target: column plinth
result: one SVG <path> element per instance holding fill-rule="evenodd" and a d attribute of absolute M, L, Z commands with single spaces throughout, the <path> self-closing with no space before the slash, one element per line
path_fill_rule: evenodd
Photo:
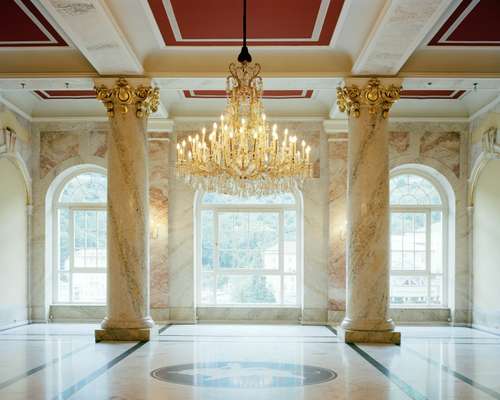
<path fill-rule="evenodd" d="M 347 219 L 347 284 L 346 315 L 341 325 L 340 335 L 348 343 L 361 342 L 400 343 L 400 334 L 394 331 L 394 324 L 389 315 L 389 282 L 390 276 L 389 253 L 390 216 L 389 201 L 389 155 L 387 121 L 390 105 L 399 98 L 400 86 L 383 87 L 377 79 L 354 81 L 364 86 L 353 85 L 338 89 L 338 102 L 340 110 L 348 112 L 348 166 Z"/>
<path fill-rule="evenodd" d="M 96 330 L 95 335 L 96 341 L 107 340 L 149 340 L 155 323 L 150 316 L 149 289 L 149 263 L 148 192 L 147 137 L 146 124 L 148 114 L 156 109 L 158 100 L 158 91 L 148 86 L 150 80 L 142 79 L 134 79 L 135 88 L 125 79 L 120 79 L 110 89 L 104 85 L 96 87 L 97 98 L 105 103 L 111 127 L 107 140 L 108 149 L 107 160 L 108 167 L 107 234 L 107 315 L 101 325 L 102 329 Z"/>

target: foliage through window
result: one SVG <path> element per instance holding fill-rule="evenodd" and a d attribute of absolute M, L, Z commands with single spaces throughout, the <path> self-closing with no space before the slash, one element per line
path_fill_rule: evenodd
<path fill-rule="evenodd" d="M 203 305 L 278 305 L 297 306 L 300 301 L 299 231 L 298 226 L 298 205 L 294 195 L 290 194 L 246 198 L 209 193 L 205 193 L 202 198 L 199 210 L 198 228 L 199 233 L 198 258 L 198 304 Z"/>
<path fill-rule="evenodd" d="M 444 250 L 445 244 L 446 209 L 439 191 L 430 180 L 417 174 L 405 173 L 394 176 L 390 182 L 391 224 L 391 292 L 390 298 L 392 305 L 429 306 L 439 306 L 445 304 L 446 292 L 445 278 L 446 254 Z"/>
<path fill-rule="evenodd" d="M 106 295 L 106 231 L 107 215 L 106 210 L 107 180 L 105 175 L 99 172 L 87 171 L 72 177 L 65 182 L 55 203 L 54 223 L 56 232 L 55 251 L 56 257 L 54 289 L 54 302 L 59 303 L 72 303 L 95 304 L 105 303 Z"/>

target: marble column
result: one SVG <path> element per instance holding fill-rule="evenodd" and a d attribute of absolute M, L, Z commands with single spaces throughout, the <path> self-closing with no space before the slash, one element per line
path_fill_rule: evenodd
<path fill-rule="evenodd" d="M 157 108 L 159 95 L 158 90 L 150 87 L 150 80 L 139 78 L 125 80 L 121 79 L 100 79 L 96 81 L 97 98 L 103 102 L 106 107 L 111 127 L 108 137 L 108 189 L 107 258 L 108 262 L 107 281 L 107 315 L 101 325 L 102 329 L 96 330 L 95 335 L 96 341 L 105 340 L 149 340 L 155 324 L 150 316 L 149 281 L 149 242 L 148 178 L 147 155 L 148 149 L 146 123 L 149 113 Z"/>
<path fill-rule="evenodd" d="M 346 315 L 341 325 L 341 335 L 347 343 L 359 342 L 400 343 L 400 334 L 394 331 L 394 324 L 389 315 L 389 281 L 390 277 L 389 248 L 390 211 L 389 206 L 389 178 L 388 115 L 391 106 L 399 97 L 400 87 L 394 80 L 384 82 L 385 86 L 377 79 L 352 78 L 346 81 L 345 87 L 337 89 L 337 101 L 340 110 L 348 113 L 348 176 L 347 199 L 347 280 Z"/>

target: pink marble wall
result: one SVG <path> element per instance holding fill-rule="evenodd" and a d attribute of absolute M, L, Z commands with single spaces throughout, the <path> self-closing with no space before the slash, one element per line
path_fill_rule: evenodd
<path fill-rule="evenodd" d="M 79 136 L 76 134 L 62 134 L 58 132 L 41 132 L 40 137 L 40 177 L 43 178 L 54 168 L 61 163 L 71 158 L 79 155 L 80 151 L 80 145 Z"/>
<path fill-rule="evenodd" d="M 35 201 L 35 220 L 43 221 L 44 205 L 45 194 L 53 179 L 68 166 L 72 166 L 84 163 L 98 163 L 105 166 L 107 150 L 107 124 L 95 123 L 73 123 L 44 126 L 39 128 L 39 161 L 35 167 L 38 173 L 34 175 L 34 186 L 38 195 Z M 169 142 L 164 135 L 149 142 L 150 216 L 150 296 L 152 308 L 166 308 L 168 304 L 168 269 L 167 265 L 168 217 L 168 160 Z M 44 241 L 39 244 L 39 253 L 35 257 L 34 262 L 38 275 L 43 275 L 43 255 Z M 44 227 L 41 223 L 39 232 L 36 236 L 43 237 Z M 162 319 L 164 314 L 160 314 Z"/>
<path fill-rule="evenodd" d="M 150 296 L 152 308 L 168 308 L 168 192 L 168 155 L 170 142 L 166 139 L 150 140 L 149 145 L 149 193 L 150 233 Z"/>
<path fill-rule="evenodd" d="M 421 156 L 432 158 L 439 161 L 447 166 L 458 177 L 460 177 L 460 132 L 446 132 L 442 133 L 430 132 L 425 132 L 420 138 L 420 143 L 419 150 Z"/>
<path fill-rule="evenodd" d="M 346 240 L 346 205 L 347 183 L 347 139 L 346 135 L 340 135 L 329 138 L 329 242 L 328 284 L 328 307 L 329 311 L 345 311 L 346 283 L 346 256 L 345 252 Z"/>
<path fill-rule="evenodd" d="M 464 179 L 460 171 L 466 167 L 461 165 L 463 142 L 461 136 L 464 132 L 464 126 L 444 126 L 440 124 L 397 123 L 390 126 L 389 141 L 389 155 L 391 167 L 404 163 L 411 163 L 430 164 L 434 168 L 439 164 L 441 171 L 448 171 L 458 178 Z M 338 320 L 342 318 L 342 313 L 345 309 L 345 275 L 346 271 L 345 234 L 347 180 L 347 134 L 329 135 L 329 172 L 330 176 L 329 201 L 330 224 L 329 231 L 329 275 L 328 306 L 331 320 Z"/>

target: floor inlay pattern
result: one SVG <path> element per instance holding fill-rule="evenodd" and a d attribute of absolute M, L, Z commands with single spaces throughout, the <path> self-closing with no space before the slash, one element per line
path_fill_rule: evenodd
<path fill-rule="evenodd" d="M 150 372 L 154 378 L 172 383 L 195 386 L 226 388 L 241 388 L 245 389 L 256 388 L 270 388 L 303 386 L 328 382 L 336 378 L 337 374 L 332 370 L 314 366 L 283 363 L 235 361 L 176 365 L 160 368 Z"/>
<path fill-rule="evenodd" d="M 163 324 L 158 327 L 159 334 L 146 343 L 130 342 L 95 342 L 93 332 L 99 325 L 50 323 L 27 325 L 0 331 L 0 400 L 7 400 L 168 400 L 447 400 L 483 400 L 500 399 L 500 336 L 464 327 L 397 327 L 402 333 L 402 346 L 378 344 L 346 345 L 335 334 L 335 330 L 326 326 L 215 324 Z"/>

